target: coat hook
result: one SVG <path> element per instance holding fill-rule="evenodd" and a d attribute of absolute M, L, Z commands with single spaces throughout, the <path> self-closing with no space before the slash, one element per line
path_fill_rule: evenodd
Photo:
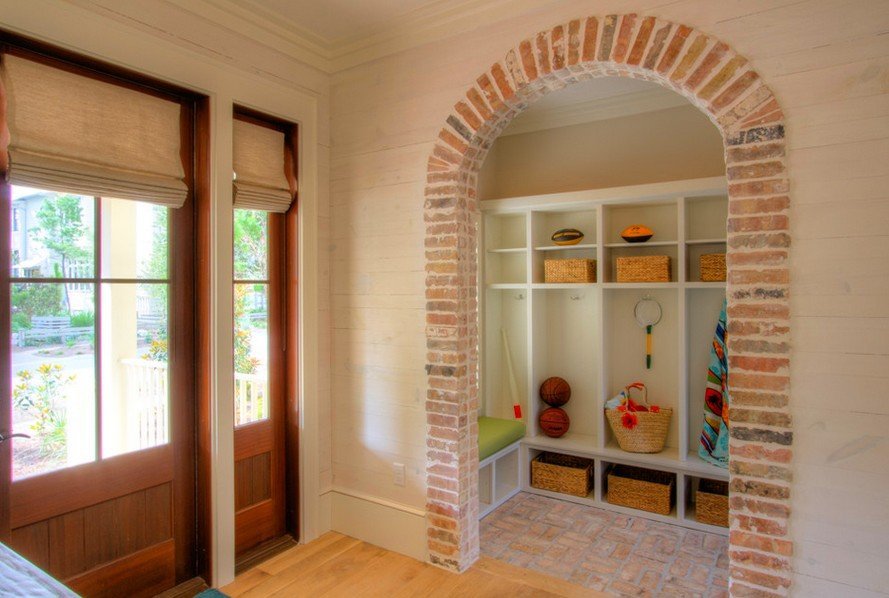
<path fill-rule="evenodd" d="M 520 293 L 517 293 L 514 298 L 517 300 L 522 300 L 525 298 L 524 294 Z"/>
<path fill-rule="evenodd" d="M 580 300 L 584 297 L 580 295 L 570 295 L 569 298 L 574 301 Z"/>

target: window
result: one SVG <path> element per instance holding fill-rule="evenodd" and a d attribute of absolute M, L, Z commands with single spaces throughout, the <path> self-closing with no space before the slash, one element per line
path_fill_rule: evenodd
<path fill-rule="evenodd" d="M 168 207 L 135 201 L 93 197 L 12 186 L 12 200 L 28 214 L 31 227 L 22 237 L 14 235 L 10 282 L 13 418 L 15 431 L 31 435 L 13 444 L 13 478 L 17 479 L 167 443 L 169 439 L 168 339 Z"/>
<path fill-rule="evenodd" d="M 256 210 L 234 209 L 234 320 L 235 422 L 237 426 L 269 418 L 269 325 L 268 308 L 269 275 L 268 258 L 269 249 L 268 236 L 268 212 Z"/>

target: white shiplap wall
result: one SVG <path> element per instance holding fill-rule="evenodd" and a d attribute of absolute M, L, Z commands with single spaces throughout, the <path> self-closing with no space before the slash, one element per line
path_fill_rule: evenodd
<path fill-rule="evenodd" d="M 566 0 L 484 27 L 333 75 L 331 92 L 331 160 L 332 448 L 334 488 L 416 508 L 424 507 L 424 332 L 423 193 L 426 158 L 449 110 L 476 77 L 522 38 L 575 17 L 633 11 L 691 25 L 721 39 L 750 60 L 772 88 L 786 112 L 792 199 L 793 405 L 796 435 L 791 533 L 796 542 L 794 591 L 801 596 L 868 596 L 889 591 L 889 474 L 885 465 L 889 454 L 889 261 L 889 2 L 825 0 L 666 1 Z M 391 462 L 407 464 L 407 487 L 392 484 Z"/>

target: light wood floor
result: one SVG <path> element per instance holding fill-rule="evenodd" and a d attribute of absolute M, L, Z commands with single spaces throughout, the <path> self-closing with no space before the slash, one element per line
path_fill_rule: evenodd
<path fill-rule="evenodd" d="M 288 596 L 346 596 L 350 598 L 381 597 L 389 598 L 439 596 L 506 597 L 602 597 L 606 595 L 528 570 L 522 569 L 488 558 L 482 558 L 466 572 L 459 575 L 340 534 L 331 532 L 308 544 L 293 548 L 238 576 L 234 582 L 220 590 L 233 597 Z"/>

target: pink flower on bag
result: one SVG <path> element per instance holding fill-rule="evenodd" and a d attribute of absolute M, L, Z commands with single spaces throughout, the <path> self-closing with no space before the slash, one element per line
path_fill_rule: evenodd
<path fill-rule="evenodd" d="M 650 412 L 655 413 L 659 413 L 660 411 L 660 407 L 655 405 L 650 407 Z"/>
<path fill-rule="evenodd" d="M 621 418 L 621 424 L 626 428 L 630 430 L 634 429 L 638 423 L 638 417 L 633 413 L 629 412 L 625 412 Z"/>

